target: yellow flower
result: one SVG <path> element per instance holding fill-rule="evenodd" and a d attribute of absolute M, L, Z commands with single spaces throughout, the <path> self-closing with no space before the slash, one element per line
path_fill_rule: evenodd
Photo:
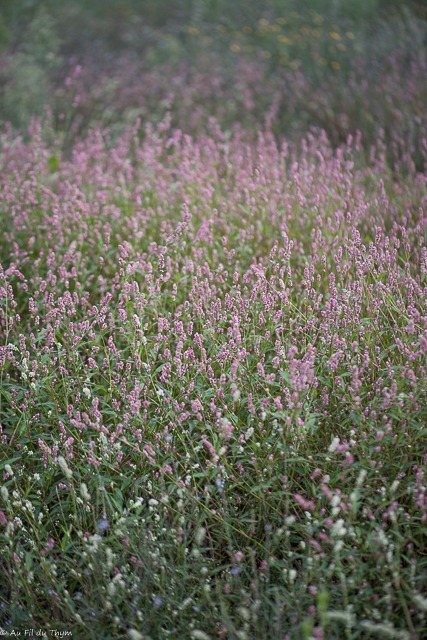
<path fill-rule="evenodd" d="M 281 25 L 287 24 L 287 20 L 285 18 L 281 17 L 280 17 L 276 19 L 276 22 Z"/>
<path fill-rule="evenodd" d="M 279 35 L 281 36 L 278 36 L 278 40 L 283 44 L 287 45 L 291 45 L 292 44 L 292 40 L 283 35 Z"/>
<path fill-rule="evenodd" d="M 341 67 L 340 63 L 336 61 L 332 61 L 331 63 L 331 67 L 335 70 L 339 70 Z"/>
<path fill-rule="evenodd" d="M 346 35 L 348 39 L 354 39 L 355 37 L 355 35 L 351 32 L 346 32 L 346 34 L 344 35 Z"/>
<path fill-rule="evenodd" d="M 338 43 L 337 45 L 337 49 L 341 51 L 345 51 L 346 50 L 346 46 L 342 43 Z"/>
<path fill-rule="evenodd" d="M 236 53 L 240 51 L 240 45 L 236 43 L 232 43 L 229 48 L 232 52 L 236 52 Z"/>
<path fill-rule="evenodd" d="M 335 31 L 330 31 L 329 34 L 330 38 L 334 40 L 341 40 L 341 36 Z"/>

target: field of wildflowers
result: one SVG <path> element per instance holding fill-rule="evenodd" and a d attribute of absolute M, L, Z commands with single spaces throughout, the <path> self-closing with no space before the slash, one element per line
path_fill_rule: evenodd
<path fill-rule="evenodd" d="M 284 76 L 267 74 L 267 65 L 279 61 L 287 37 L 299 48 L 302 39 L 284 32 L 287 18 L 257 20 L 261 60 L 233 59 L 232 71 L 212 54 L 209 85 L 205 73 L 181 60 L 171 86 L 164 60 L 138 75 L 138 59 L 117 56 L 112 84 L 92 67 L 72 64 L 44 119 L 32 118 L 27 131 L 3 122 L 0 136 L 0 630 L 3 636 L 71 637 L 86 640 L 215 640 L 422 640 L 427 634 L 427 450 L 427 224 L 427 151 L 422 72 L 427 67 L 424 49 L 412 57 L 401 48 L 388 58 L 390 74 L 366 76 L 365 86 L 353 68 L 341 92 L 330 83 L 313 89 L 312 77 L 299 65 Z M 352 30 L 318 23 L 319 35 L 329 73 L 342 72 L 327 57 L 331 41 L 350 47 Z M 218 30 L 229 42 L 226 55 L 239 56 L 252 32 Z M 203 61 L 203 20 L 184 28 Z M 351 81 L 359 92 L 360 132 L 346 102 Z M 315 108 L 327 120 L 314 122 L 306 115 Z M 26 68 L 25 49 L 13 64 Z M 297 111 L 312 96 L 305 115 Z"/>
<path fill-rule="evenodd" d="M 425 238 L 426 176 L 407 172 L 398 181 L 385 162 L 381 144 L 365 159 L 357 138 L 334 150 L 324 135 L 308 136 L 297 149 L 260 130 L 256 142 L 247 143 L 241 134 L 229 139 L 218 129 L 198 140 L 169 129 L 167 122 L 157 128 L 133 127 L 113 142 L 106 131 L 96 130 L 75 145 L 68 159 L 46 143 L 35 125 L 28 143 L 6 132 L 2 137 L 1 349 L 1 614 L 3 626 L 73 628 L 77 637 L 110 638 L 286 638 L 420 638 L 426 606 L 423 545 L 427 516 L 425 481 L 427 321 L 425 307 L 427 261 Z"/>
<path fill-rule="evenodd" d="M 68 0 L 66 8 L 53 0 L 2 0 L 9 8 L 5 13 L 7 41 L 2 43 L 2 17 L 0 13 L 0 120 L 9 121 L 24 133 L 34 116 L 44 117 L 47 104 L 52 114 L 56 136 L 67 149 L 92 127 L 110 128 L 114 134 L 133 124 L 136 119 L 158 124 L 169 112 L 172 126 L 195 136 L 205 132 L 213 116 L 226 131 L 238 126 L 252 132 L 266 126 L 277 135 L 296 142 L 310 130 L 325 131 L 333 145 L 342 144 L 358 130 L 363 131 L 362 143 L 366 152 L 380 136 L 386 138 L 389 163 L 409 153 L 419 172 L 424 170 L 422 142 L 427 128 L 427 13 L 423 1 L 341 0 L 307 0 L 305 9 L 295 0 L 167 0 L 169 11 L 164 10 L 164 0 Z M 418 12 L 410 11 L 405 5 L 420 5 Z M 402 4 L 400 13 L 392 9 Z"/>

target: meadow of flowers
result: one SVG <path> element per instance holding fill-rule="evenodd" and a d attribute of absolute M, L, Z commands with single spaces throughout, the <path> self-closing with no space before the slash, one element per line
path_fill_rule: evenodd
<path fill-rule="evenodd" d="M 113 135 L 134 123 L 136 119 L 157 124 L 169 113 L 172 127 L 197 136 L 206 132 L 211 116 L 227 131 L 238 125 L 248 134 L 266 127 L 276 134 L 297 142 L 312 128 L 325 131 L 333 145 L 344 144 L 348 136 L 361 129 L 365 152 L 381 137 L 386 137 L 388 161 L 409 153 L 419 172 L 424 171 L 425 150 L 422 146 L 427 126 L 427 11 L 422 0 L 410 0 L 412 8 L 420 5 L 419 11 L 409 11 L 402 0 L 308 0 L 304 3 L 288 0 L 167 0 L 170 12 L 157 0 L 70 0 L 64 5 L 52 0 L 2 0 L 10 9 L 0 16 L 0 121 L 8 121 L 25 134 L 33 116 L 43 117 L 49 105 L 56 136 L 67 150 L 92 127 L 110 127 Z M 5 44 L 2 24 L 9 27 Z M 392 11 L 395 5 L 403 5 L 400 12 Z"/>
<path fill-rule="evenodd" d="M 324 132 L 309 134 L 297 144 L 277 140 L 267 128 L 248 139 L 242 131 L 225 131 L 211 119 L 204 135 L 193 138 L 172 127 L 167 116 L 156 126 L 135 124 L 113 139 L 107 129 L 94 129 L 66 151 L 34 121 L 26 141 L 8 128 L 1 134 L 0 407 L 0 626 L 3 630 L 46 629 L 80 638 L 142 639 L 185 638 L 200 640 L 422 638 L 426 632 L 426 384 L 427 316 L 426 177 L 405 157 L 391 170 L 382 139 L 366 154 L 360 134 L 333 148 Z"/>
<path fill-rule="evenodd" d="M 305 8 L 293 0 L 168 0 L 169 13 L 155 0 L 71 0 L 63 6 L 53 1 L 3 0 L 0 27 L 0 636 L 122 640 L 423 640 L 427 635 L 427 170 L 427 16 L 422 2 L 310 0 Z"/>

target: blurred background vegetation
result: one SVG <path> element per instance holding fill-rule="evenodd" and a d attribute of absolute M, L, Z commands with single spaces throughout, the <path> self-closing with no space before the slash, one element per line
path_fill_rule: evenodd
<path fill-rule="evenodd" d="M 25 133 L 33 116 L 49 118 L 54 133 L 65 147 L 89 127 L 100 124 L 118 130 L 138 118 L 155 123 L 169 117 L 171 124 L 195 134 L 205 130 L 213 116 L 224 129 L 239 126 L 255 132 L 259 126 L 269 126 L 277 135 L 300 136 L 311 128 L 324 129 L 335 144 L 360 130 L 367 149 L 380 134 L 396 156 L 409 147 L 416 165 L 424 154 L 419 148 L 426 129 L 427 79 L 427 3 L 423 0 L 307 0 L 303 3 L 297 0 L 75 0 L 60 4 L 55 0 L 0 0 L 0 119 Z"/>

